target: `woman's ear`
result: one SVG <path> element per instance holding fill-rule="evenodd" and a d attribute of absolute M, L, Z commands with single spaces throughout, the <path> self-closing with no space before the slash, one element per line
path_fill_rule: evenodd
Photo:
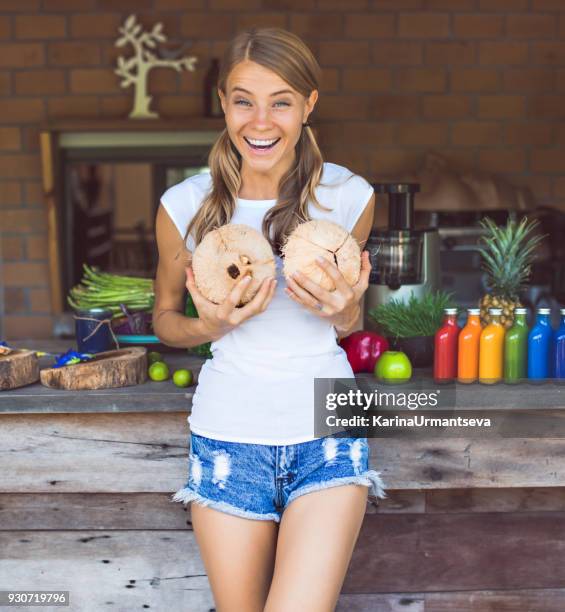
<path fill-rule="evenodd" d="M 306 115 L 303 120 L 305 123 L 308 119 L 308 116 L 313 110 L 318 98 L 318 90 L 313 90 L 310 95 L 306 100 L 305 106 L 305 110 L 307 111 Z"/>
<path fill-rule="evenodd" d="M 217 89 L 217 90 L 220 101 L 224 115 L 226 114 L 226 101 L 224 93 L 222 92 L 220 88 Z"/>

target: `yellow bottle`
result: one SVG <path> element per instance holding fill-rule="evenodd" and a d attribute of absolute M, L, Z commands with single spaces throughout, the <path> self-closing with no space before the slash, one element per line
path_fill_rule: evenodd
<path fill-rule="evenodd" d="M 499 308 L 490 308 L 489 312 L 492 322 L 483 329 L 480 337 L 479 360 L 479 383 L 492 384 L 499 382 L 503 377 L 504 351 L 505 329 L 499 320 L 503 310 Z"/>

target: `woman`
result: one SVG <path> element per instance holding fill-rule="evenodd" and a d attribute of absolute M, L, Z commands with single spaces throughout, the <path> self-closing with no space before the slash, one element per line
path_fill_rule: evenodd
<path fill-rule="evenodd" d="M 368 237 L 374 213 L 374 193 L 368 182 L 339 165 L 324 163 L 307 120 L 318 99 L 319 66 L 307 46 L 293 34 L 278 28 L 244 31 L 229 44 L 223 59 L 217 88 L 227 124 L 208 157 L 211 172 L 191 177 L 164 192 L 155 223 L 159 253 L 154 314 L 155 333 L 166 345 L 188 348 L 212 340 L 213 358 L 203 365 L 192 405 L 188 484 L 174 495 L 173 501 L 191 502 L 192 524 L 219 612 L 329 611 L 334 609 L 366 509 L 368 487 L 377 497 L 385 497 L 379 473 L 368 469 L 369 450 L 366 438 L 313 437 L 313 378 L 354 376 L 336 337 L 348 334 L 359 317 L 361 296 L 367 287 L 370 268 L 368 253 L 363 251 L 360 281 L 350 288 L 334 264 L 320 264 L 338 288 L 330 293 L 300 275 L 286 283 L 282 274 L 281 245 L 298 222 L 323 217 L 343 225 L 363 246 Z M 223 304 L 212 304 L 199 292 L 191 269 L 178 256 L 179 240 L 190 253 L 209 230 L 230 223 L 244 223 L 258 229 L 271 242 L 277 265 L 276 279 L 266 279 L 255 297 L 243 307 L 235 308 L 245 289 L 245 278 L 239 281 Z M 199 312 L 197 320 L 182 315 L 185 284 Z"/>

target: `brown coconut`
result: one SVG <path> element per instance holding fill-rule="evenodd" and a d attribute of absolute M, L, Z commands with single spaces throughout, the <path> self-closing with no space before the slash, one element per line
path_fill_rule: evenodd
<path fill-rule="evenodd" d="M 347 282 L 351 286 L 356 284 L 360 276 L 361 260 L 361 252 L 357 241 L 342 226 L 327 220 L 312 220 L 298 225 L 289 236 L 282 249 L 284 256 L 284 263 L 283 272 L 287 280 L 294 272 L 299 271 L 328 291 L 332 291 L 336 289 L 333 279 L 316 263 L 316 257 L 321 256 L 337 266 Z"/>
<path fill-rule="evenodd" d="M 196 284 L 200 292 L 209 300 L 217 304 L 222 303 L 243 275 L 249 275 L 251 280 L 238 305 L 244 305 L 256 295 L 264 279 L 275 276 L 276 266 L 271 246 L 263 235 L 251 227 L 243 224 L 227 224 L 207 233 L 194 251 L 192 261 L 192 266 Z"/>

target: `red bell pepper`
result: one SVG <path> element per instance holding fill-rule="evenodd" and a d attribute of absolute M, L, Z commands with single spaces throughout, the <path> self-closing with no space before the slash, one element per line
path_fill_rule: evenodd
<path fill-rule="evenodd" d="M 389 348 L 388 340 L 374 332 L 361 330 L 354 332 L 341 340 L 339 344 L 345 350 L 349 362 L 354 373 L 361 372 L 373 372 L 376 362 L 383 352 L 387 351 Z"/>

